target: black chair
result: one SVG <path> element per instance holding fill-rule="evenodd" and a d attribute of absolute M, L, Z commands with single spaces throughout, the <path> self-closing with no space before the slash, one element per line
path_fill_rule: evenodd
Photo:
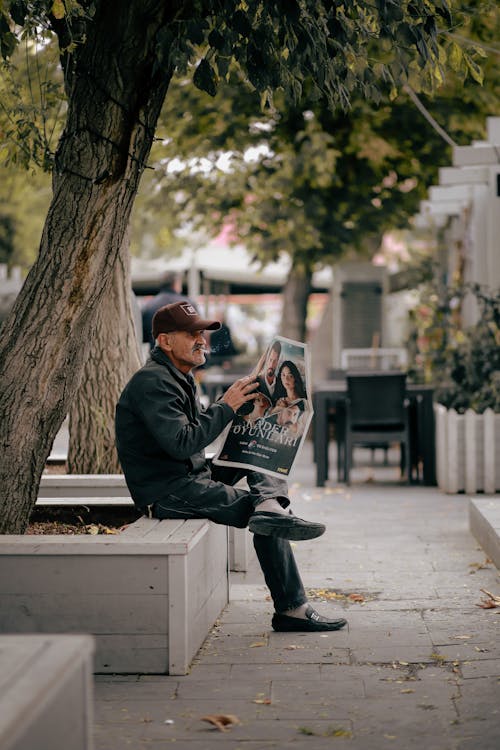
<path fill-rule="evenodd" d="M 408 483 L 411 483 L 411 457 L 409 403 L 406 398 L 406 374 L 401 372 L 366 372 L 360 373 L 347 372 L 347 395 L 343 428 L 343 437 L 344 481 L 350 485 L 350 470 L 352 466 L 353 447 L 359 445 L 372 447 L 379 446 L 383 447 L 395 442 L 401 443 L 401 474 L 406 470 Z"/>

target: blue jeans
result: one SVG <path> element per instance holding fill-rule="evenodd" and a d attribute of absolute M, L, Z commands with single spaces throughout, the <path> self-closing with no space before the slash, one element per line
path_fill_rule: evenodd
<path fill-rule="evenodd" d="M 207 518 L 217 523 L 244 529 L 256 507 L 267 498 L 276 498 L 284 508 L 289 505 L 287 482 L 280 479 L 249 470 L 207 464 L 206 468 L 199 472 L 172 479 L 171 490 L 167 500 L 155 503 L 153 507 L 153 517 L 158 518 Z M 307 599 L 289 540 L 254 534 L 253 541 L 255 550 L 276 611 L 283 612 L 305 603 Z M 233 487 L 244 476 L 250 489 Z"/>

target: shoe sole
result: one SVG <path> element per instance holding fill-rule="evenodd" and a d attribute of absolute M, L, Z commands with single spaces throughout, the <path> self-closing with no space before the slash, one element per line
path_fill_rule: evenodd
<path fill-rule="evenodd" d="M 291 541 L 297 541 L 313 539 L 318 537 L 325 533 L 326 527 L 322 524 L 288 527 L 278 522 L 275 526 L 272 522 L 261 522 L 253 524 L 251 521 L 248 527 L 251 532 L 258 535 L 266 536 L 270 536 L 287 539 Z"/>
<path fill-rule="evenodd" d="M 308 621 L 305 621 L 304 625 L 300 624 L 287 626 L 272 625 L 273 629 L 277 632 L 333 632 L 342 629 L 347 623 L 347 621 L 341 621 L 340 623 L 324 627 L 320 626 L 320 623 L 315 623 L 313 624 Z"/>

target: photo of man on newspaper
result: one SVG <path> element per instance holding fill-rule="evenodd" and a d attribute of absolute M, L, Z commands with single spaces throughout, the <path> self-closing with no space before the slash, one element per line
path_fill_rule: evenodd
<path fill-rule="evenodd" d="M 313 414 L 309 388 L 310 378 L 310 366 L 308 350 L 305 344 L 282 337 L 275 337 L 259 361 L 253 374 L 257 376 L 259 387 L 250 412 L 236 416 L 231 424 L 226 428 L 220 448 L 213 460 L 214 464 L 238 467 L 253 467 L 264 473 L 277 476 L 289 476 L 296 458 L 304 440 Z"/>

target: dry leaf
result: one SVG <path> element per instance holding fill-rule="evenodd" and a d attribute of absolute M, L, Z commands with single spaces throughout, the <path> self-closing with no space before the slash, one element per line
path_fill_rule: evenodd
<path fill-rule="evenodd" d="M 211 724 L 216 727 L 220 731 L 228 731 L 228 727 L 232 725 L 241 723 L 237 716 L 229 714 L 223 714 L 219 715 L 207 715 L 200 718 L 200 720 L 205 721 Z"/>
<path fill-rule="evenodd" d="M 250 644 L 249 648 L 253 648 L 266 646 L 268 644 L 264 641 L 258 641 L 260 642 L 255 642 L 251 644 Z"/>
<path fill-rule="evenodd" d="M 495 603 L 495 601 L 490 599 L 482 599 L 480 603 L 475 605 L 478 607 L 485 609 L 496 608 L 500 607 L 500 604 Z"/>
<path fill-rule="evenodd" d="M 430 658 L 436 661 L 442 662 L 440 661 L 446 661 L 446 656 L 433 652 L 432 654 L 431 652 Z"/>
<path fill-rule="evenodd" d="M 271 705 L 272 702 L 270 698 L 258 698 L 253 700 L 253 703 L 258 704 L 267 705 Z"/>
<path fill-rule="evenodd" d="M 470 563 L 469 566 L 471 569 L 468 574 L 475 574 L 477 571 L 485 569 L 489 569 L 489 566 L 486 565 L 481 563 Z"/>
<path fill-rule="evenodd" d="M 360 595 L 362 594 L 357 594 L 353 593 L 348 595 L 349 600 L 357 602 L 364 602 L 365 600 L 364 596 Z"/>
<path fill-rule="evenodd" d="M 481 608 L 487 609 L 500 607 L 500 596 L 497 596 L 486 590 L 482 588 L 481 591 L 489 597 L 486 599 L 483 598 L 480 603 L 475 605 Z"/>

